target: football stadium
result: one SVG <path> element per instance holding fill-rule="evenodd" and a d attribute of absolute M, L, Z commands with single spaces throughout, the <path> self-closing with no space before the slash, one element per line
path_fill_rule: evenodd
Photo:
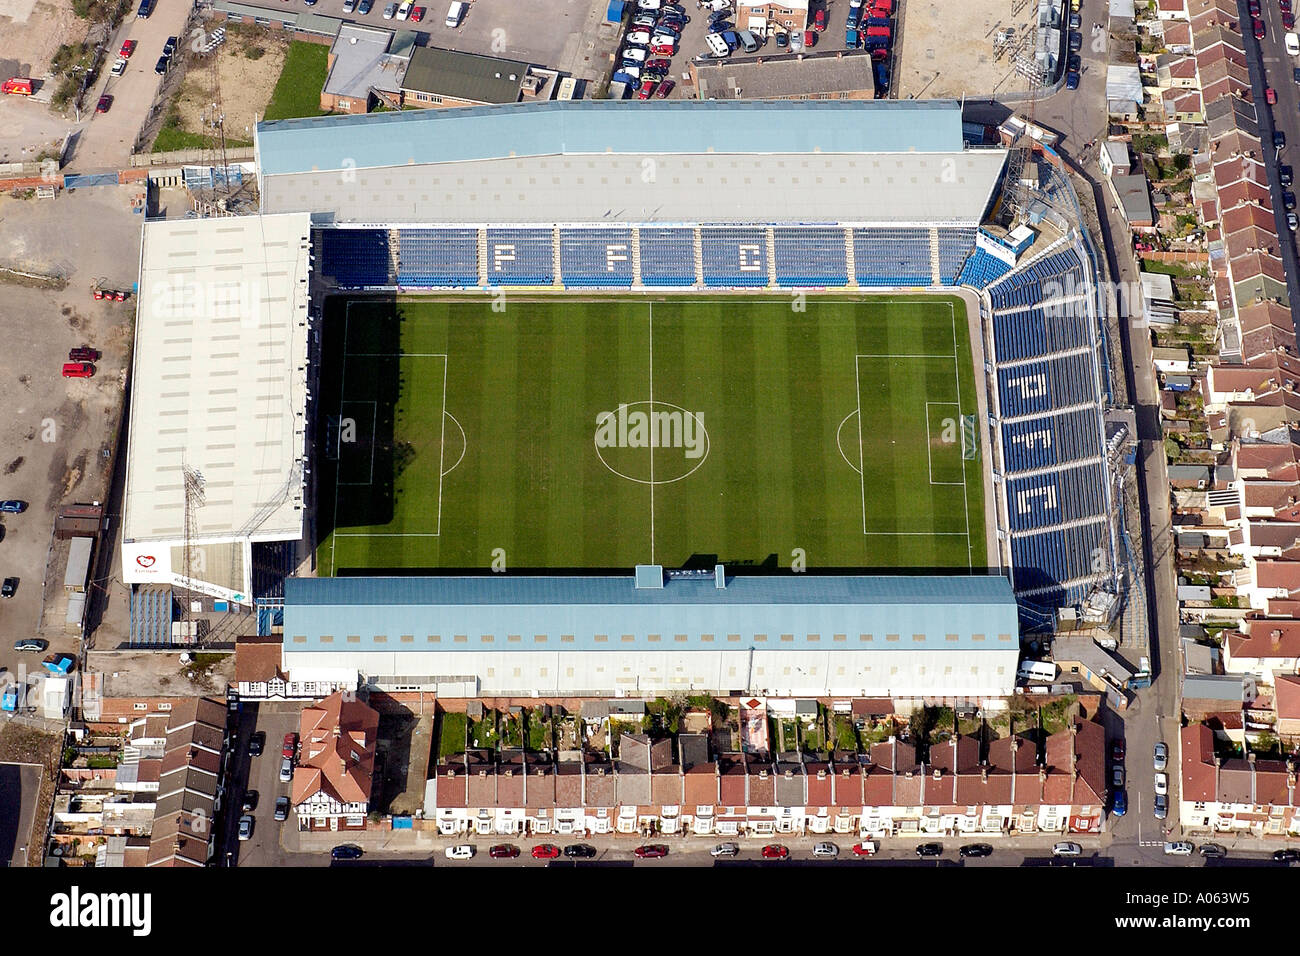
<path fill-rule="evenodd" d="M 255 141 L 262 216 L 146 225 L 140 323 L 132 403 L 132 463 L 128 472 L 123 558 L 144 618 L 144 595 L 174 588 L 259 611 L 258 629 L 285 628 L 284 658 L 318 680 L 489 691 L 574 690 L 545 670 L 493 685 L 478 660 L 400 663 L 386 634 L 411 644 L 472 631 L 468 645 L 510 633 L 525 603 L 554 618 L 556 592 L 609 607 L 625 589 L 641 625 L 591 624 L 622 633 L 649 674 L 660 632 L 693 646 L 737 625 L 693 621 L 741 599 L 730 579 L 772 578 L 743 591 L 751 616 L 779 604 L 794 621 L 849 607 L 849 619 L 881 618 L 880 634 L 977 654 L 986 635 L 949 609 L 966 601 L 962 576 L 998 577 L 1006 595 L 979 592 L 1032 627 L 1093 591 L 1118 589 L 1115 499 L 1103 415 L 1109 397 L 1093 257 L 1062 194 L 1009 221 L 1003 203 L 1008 149 L 966 143 L 959 104 L 947 101 L 657 101 L 637 104 L 592 101 L 388 113 L 259 123 Z M 197 366 L 195 338 L 176 338 L 146 289 L 183 273 L 201 288 L 239 274 L 241 348 L 226 349 L 217 320 L 186 314 L 233 376 L 234 400 Z M 1017 628 L 999 619 L 996 665 L 957 690 L 988 695 L 1013 684 Z M 830 670 L 801 688 L 945 695 L 942 676 L 883 682 L 858 676 L 835 685 Z M 383 625 L 354 625 L 344 647 L 330 647 L 345 608 L 382 607 Z M 920 595 L 940 610 L 933 626 L 888 619 Z M 762 689 L 752 675 L 676 678 L 692 687 Z M 147 424 L 185 414 L 209 430 L 177 439 Z M 842 581 L 827 605 L 809 611 L 830 576 Z M 252 371 L 267 389 L 238 395 L 238 377 Z M 220 307 L 188 296 L 189 314 Z M 512 621 L 492 621 L 494 607 L 514 608 Z M 599 650 L 596 631 L 573 642 Z M 919 574 L 934 590 L 900 583 Z"/>

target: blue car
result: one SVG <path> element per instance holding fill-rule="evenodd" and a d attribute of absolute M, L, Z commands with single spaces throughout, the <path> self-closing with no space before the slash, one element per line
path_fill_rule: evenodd
<path fill-rule="evenodd" d="M 1127 810 L 1127 803 L 1126 792 L 1122 790 L 1114 794 L 1112 809 L 1112 815 L 1116 817 L 1120 817 L 1124 816 Z"/>
<path fill-rule="evenodd" d="M 19 514 L 25 511 L 27 507 L 27 503 L 20 500 L 4 500 L 0 502 L 0 513 L 6 513 Z"/>
<path fill-rule="evenodd" d="M 1066 88 L 1069 90 L 1074 90 L 1078 88 L 1080 80 L 1080 75 L 1076 72 L 1068 72 L 1066 78 Z"/>

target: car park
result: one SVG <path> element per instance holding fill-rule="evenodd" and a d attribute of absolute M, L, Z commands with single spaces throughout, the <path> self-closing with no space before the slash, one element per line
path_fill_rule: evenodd
<path fill-rule="evenodd" d="M 1053 855 L 1059 857 L 1077 857 L 1082 855 L 1082 848 L 1079 844 L 1067 841 L 1055 843 L 1052 848 Z"/>
<path fill-rule="evenodd" d="M 246 841 L 250 839 L 252 835 L 254 822 L 253 817 L 249 815 L 240 816 L 238 823 L 238 841 Z"/>
<path fill-rule="evenodd" d="M 48 642 L 42 639 L 27 638 L 25 639 L 20 639 L 14 643 L 14 650 L 21 652 L 44 652 L 48 647 Z"/>
<path fill-rule="evenodd" d="M 878 845 L 873 841 L 863 841 L 852 846 L 851 851 L 855 857 L 868 857 L 876 855 L 878 851 Z"/>
<path fill-rule="evenodd" d="M 675 87 L 675 81 L 670 79 L 664 79 L 660 84 L 655 94 L 656 98 L 663 99 L 667 98 L 671 92 Z"/>
<path fill-rule="evenodd" d="M 1192 854 L 1194 848 L 1192 843 L 1186 841 L 1164 842 L 1163 851 L 1166 855 L 1188 856 Z"/>
<path fill-rule="evenodd" d="M 109 94 L 103 94 L 98 99 L 96 107 L 96 113 L 107 113 L 111 108 L 113 100 L 113 96 Z"/>
<path fill-rule="evenodd" d="M 783 860 L 789 857 L 789 850 L 785 846 L 778 844 L 772 844 L 763 846 L 761 853 L 763 859 Z"/>
<path fill-rule="evenodd" d="M 596 857 L 598 853 L 597 849 L 593 846 L 588 844 L 574 844 L 565 846 L 563 850 L 564 856 L 568 858 L 579 859 L 588 859 Z"/>
<path fill-rule="evenodd" d="M 814 858 L 831 859 L 837 858 L 839 854 L 839 849 L 836 844 L 829 842 L 819 842 L 813 846 L 813 854 Z"/>
<path fill-rule="evenodd" d="M 943 852 L 942 844 L 936 843 L 925 843 L 917 846 L 915 850 L 917 856 L 922 858 L 935 857 L 941 856 Z"/>
<path fill-rule="evenodd" d="M 710 851 L 710 855 L 715 858 L 726 857 L 734 857 L 738 855 L 739 851 L 739 845 L 733 842 L 726 842 L 714 846 Z"/>
<path fill-rule="evenodd" d="M 971 844 L 960 847 L 959 852 L 960 856 L 966 858 L 977 858 L 990 856 L 993 852 L 993 847 L 988 844 Z"/>
<path fill-rule="evenodd" d="M 1168 798 L 1164 795 L 1158 795 L 1154 797 L 1153 814 L 1157 820 L 1162 820 L 1166 819 L 1168 812 Z"/>
<path fill-rule="evenodd" d="M 287 818 L 290 804 L 288 796 L 277 796 L 274 807 L 274 819 L 277 821 L 285 821 Z"/>
<path fill-rule="evenodd" d="M 633 851 L 635 856 L 640 859 L 653 859 L 666 857 L 669 852 L 669 848 L 664 845 L 643 845 L 638 847 Z"/>
<path fill-rule="evenodd" d="M 531 852 L 532 857 L 536 859 L 553 859 L 557 858 L 561 855 L 561 851 L 559 847 L 551 844 L 540 844 L 532 847 Z"/>
<path fill-rule="evenodd" d="M 331 851 L 331 858 L 335 860 L 352 860 L 359 859 L 363 854 L 363 850 L 357 846 L 347 844 L 334 847 Z"/>
<path fill-rule="evenodd" d="M 1271 858 L 1276 862 L 1287 864 L 1296 862 L 1300 862 L 1300 850 L 1293 848 L 1285 848 L 1274 851 Z"/>
<path fill-rule="evenodd" d="M 520 855 L 520 851 L 518 847 L 512 844 L 500 844 L 489 847 L 489 857 L 493 859 L 511 859 L 516 858 Z"/>
<path fill-rule="evenodd" d="M 386 20 L 392 20 L 397 11 L 398 3 L 393 2 L 386 5 L 383 9 L 382 14 L 382 18 Z"/>
<path fill-rule="evenodd" d="M 25 511 L 27 507 L 27 502 L 21 500 L 9 499 L 0 501 L 0 513 L 6 513 L 19 514 Z"/>
<path fill-rule="evenodd" d="M 470 859 L 475 855 L 476 849 L 473 845 L 467 844 L 449 846 L 445 850 L 445 857 L 450 860 L 466 860 Z"/>
<path fill-rule="evenodd" d="M 1204 858 L 1223 858 L 1227 856 L 1227 851 L 1223 846 L 1213 843 L 1207 843 L 1200 846 L 1198 850 L 1199 854 Z"/>
<path fill-rule="evenodd" d="M 15 594 L 20 581 L 18 577 L 11 576 L 5 578 L 0 586 L 0 597 L 7 599 L 12 598 Z M 40 650 L 44 650 L 47 645 L 43 645 Z"/>

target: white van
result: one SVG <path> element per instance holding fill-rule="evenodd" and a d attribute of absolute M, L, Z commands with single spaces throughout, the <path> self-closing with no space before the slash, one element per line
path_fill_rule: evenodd
<path fill-rule="evenodd" d="M 1300 35 L 1294 32 L 1286 32 L 1284 41 L 1287 54 L 1293 56 L 1300 56 Z"/>
<path fill-rule="evenodd" d="M 1045 662 L 1025 660 L 1021 663 L 1017 674 L 1018 678 L 1024 681 L 1032 681 L 1051 682 L 1057 677 L 1057 666 L 1051 662 Z"/>
<path fill-rule="evenodd" d="M 709 33 L 706 38 L 706 42 L 713 56 L 719 58 L 727 57 L 730 53 L 730 49 L 721 35 L 714 33 Z"/>
<path fill-rule="evenodd" d="M 451 3 L 446 17 L 445 24 L 448 28 L 457 28 L 460 24 L 464 16 L 467 4 L 459 0 Z"/>

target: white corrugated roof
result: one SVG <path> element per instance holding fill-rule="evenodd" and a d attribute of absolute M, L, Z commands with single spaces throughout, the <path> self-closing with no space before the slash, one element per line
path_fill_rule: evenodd
<path fill-rule="evenodd" d="M 151 222 L 144 227 L 131 398 L 128 460 L 123 535 L 128 541 L 175 540 L 183 537 L 185 502 L 183 464 L 196 469 L 204 479 L 204 502 L 195 513 L 196 538 L 292 539 L 301 536 L 307 331 L 309 216 L 297 214 Z"/>

